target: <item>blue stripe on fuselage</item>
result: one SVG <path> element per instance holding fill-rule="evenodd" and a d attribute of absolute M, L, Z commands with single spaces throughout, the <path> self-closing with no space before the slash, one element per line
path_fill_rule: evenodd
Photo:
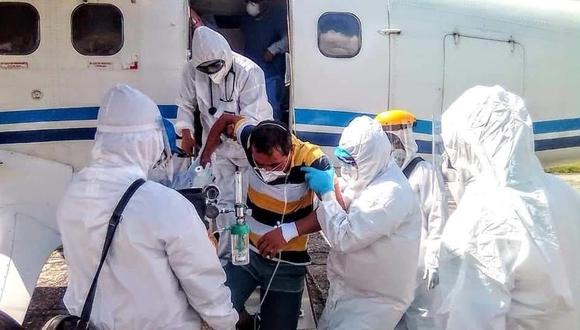
<path fill-rule="evenodd" d="M 5 111 L 0 111 L 0 124 L 12 124 L 27 123 L 44 122 L 67 121 L 96 120 L 98 113 L 98 107 L 75 107 L 73 108 L 43 109 L 29 110 Z M 159 105 L 159 108 L 163 117 L 172 119 L 177 117 L 177 106 L 173 105 Z"/>
<path fill-rule="evenodd" d="M 7 111 L 0 112 L 0 125 L 7 124 L 66 121 L 96 120 L 98 113 L 98 107 L 78 107 L 74 108 L 46 109 Z M 81 140 L 93 140 L 96 128 L 63 128 L 4 132 L 0 132 L 0 144 Z M 346 127 L 351 120 L 360 115 L 374 116 L 373 114 L 350 112 L 335 110 L 305 109 L 295 109 L 296 124 L 316 125 L 336 127 Z M 537 122 L 534 123 L 534 134 L 541 134 L 580 130 L 580 118 L 571 118 Z M 575 147 L 580 146 L 580 136 L 543 139 L 536 140 L 536 151 Z M 340 133 L 329 133 L 298 131 L 298 137 L 322 146 L 337 146 L 340 137 Z M 425 134 L 431 134 L 432 128 L 432 122 L 424 120 L 418 120 L 414 132 Z M 177 112 L 177 105 L 159 105 L 160 111 L 165 118 L 176 118 Z M 431 141 L 418 140 L 419 152 L 426 153 L 431 153 Z"/>

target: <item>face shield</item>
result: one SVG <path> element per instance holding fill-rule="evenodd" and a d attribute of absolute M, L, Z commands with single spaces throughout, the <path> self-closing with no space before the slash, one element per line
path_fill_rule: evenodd
<path fill-rule="evenodd" d="M 358 178 L 358 168 L 355 160 L 351 154 L 348 151 L 341 147 L 335 147 L 335 155 L 341 163 L 340 174 L 341 178 L 347 183 L 356 181 Z"/>
<path fill-rule="evenodd" d="M 400 168 L 404 168 L 405 165 L 410 161 L 413 154 L 412 150 L 408 146 L 415 143 L 412 130 L 412 123 L 407 125 L 383 125 L 383 129 L 390 141 L 392 146 L 391 156 L 393 160 Z"/>
<path fill-rule="evenodd" d="M 174 125 L 168 120 L 162 117 L 159 124 L 163 141 L 163 149 L 158 159 L 149 172 L 148 179 L 162 184 L 171 188 L 173 182 L 174 170 L 172 159 L 173 153 L 177 153 L 176 136 Z"/>
<path fill-rule="evenodd" d="M 376 116 L 375 119 L 379 122 L 390 141 L 392 146 L 391 153 L 391 157 L 396 164 L 402 169 L 414 158 L 418 150 L 418 148 L 413 135 L 413 128 L 416 122 L 416 119 L 414 115 L 404 110 L 388 110 Z"/>

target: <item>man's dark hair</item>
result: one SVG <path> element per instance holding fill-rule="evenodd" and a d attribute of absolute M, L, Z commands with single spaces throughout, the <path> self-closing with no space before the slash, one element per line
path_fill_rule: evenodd
<path fill-rule="evenodd" d="M 192 10 L 194 7 L 194 3 L 195 5 L 196 0 L 189 0 L 189 6 Z"/>
<path fill-rule="evenodd" d="M 281 122 L 270 120 L 259 122 L 259 124 L 252 130 L 250 143 L 251 147 L 261 154 L 271 155 L 276 148 L 285 155 L 289 155 L 292 144 L 292 139 L 291 134 L 286 126 Z"/>

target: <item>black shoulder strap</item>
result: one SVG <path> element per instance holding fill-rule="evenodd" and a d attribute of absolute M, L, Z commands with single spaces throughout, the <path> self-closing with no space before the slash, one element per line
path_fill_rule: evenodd
<path fill-rule="evenodd" d="M 418 164 L 425 160 L 421 157 L 414 157 L 416 158 L 412 159 L 410 163 L 403 169 L 403 173 L 407 179 L 408 179 Z"/>
<path fill-rule="evenodd" d="M 109 249 L 115 232 L 118 225 L 122 219 L 122 214 L 129 201 L 138 188 L 146 182 L 144 179 L 138 179 L 131 184 L 122 197 L 115 208 L 110 219 L 99 265 L 95 274 L 84 304 L 79 322 L 76 329 L 88 329 L 90 317 L 97 285 L 97 281 Z"/>

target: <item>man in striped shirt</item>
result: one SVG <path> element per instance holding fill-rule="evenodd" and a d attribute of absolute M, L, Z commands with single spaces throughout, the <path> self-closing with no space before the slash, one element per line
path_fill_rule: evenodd
<path fill-rule="evenodd" d="M 226 285 L 230 286 L 234 306 L 238 312 L 242 311 L 246 300 L 256 287 L 260 285 L 263 297 L 260 312 L 262 329 L 296 329 L 300 310 L 306 265 L 311 261 L 307 252 L 308 234 L 321 230 L 314 212 L 314 192 L 308 188 L 301 167 L 312 167 L 322 170 L 331 170 L 331 164 L 319 147 L 300 140 L 293 136 L 283 124 L 275 121 L 265 121 L 255 125 L 240 116 L 224 114 L 212 127 L 200 161 L 203 165 L 209 162 L 210 156 L 219 143 L 219 134 L 224 133 L 236 138 L 244 150 L 253 170 L 249 177 L 247 203 L 253 214 L 246 218 L 251 230 L 250 236 L 251 250 L 250 264 L 246 266 L 234 266 L 229 262 L 225 267 L 227 278 Z M 335 189 L 338 195 L 341 190 Z"/>

